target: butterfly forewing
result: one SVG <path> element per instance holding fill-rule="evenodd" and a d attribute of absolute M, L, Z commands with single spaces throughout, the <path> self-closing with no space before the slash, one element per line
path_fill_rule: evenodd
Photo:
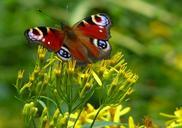
<path fill-rule="evenodd" d="M 95 14 L 97 15 L 92 15 L 89 17 L 87 17 L 81 21 L 74 25 L 74 28 L 79 28 L 79 30 L 83 32 L 84 35 L 89 37 L 94 38 L 105 40 L 108 40 L 110 38 L 110 34 L 109 30 L 111 25 L 111 22 L 107 15 L 103 14 Z"/>
<path fill-rule="evenodd" d="M 33 42 L 38 42 L 40 43 L 49 50 L 51 51 L 56 52 L 60 50 L 62 45 L 63 45 L 64 37 L 65 37 L 64 32 L 59 29 L 52 28 L 48 27 L 40 26 L 42 27 L 36 27 L 28 29 L 25 32 L 25 34 L 28 39 Z"/>

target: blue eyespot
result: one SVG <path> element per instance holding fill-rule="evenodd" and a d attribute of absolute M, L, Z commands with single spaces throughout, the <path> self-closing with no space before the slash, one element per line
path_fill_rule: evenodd
<path fill-rule="evenodd" d="M 58 57 L 60 57 L 63 61 L 67 61 L 71 59 L 71 54 L 69 50 L 64 46 L 60 47 L 62 48 L 57 52 Z"/>
<path fill-rule="evenodd" d="M 100 49 L 106 52 L 112 49 L 111 48 L 111 47 L 107 40 L 93 39 L 93 44 Z"/>

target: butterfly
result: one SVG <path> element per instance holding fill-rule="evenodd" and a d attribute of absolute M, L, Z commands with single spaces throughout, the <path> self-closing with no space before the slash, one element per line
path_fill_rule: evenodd
<path fill-rule="evenodd" d="M 92 15 L 83 19 L 75 24 L 71 27 L 67 25 L 62 25 L 62 27 L 58 28 L 54 28 L 50 27 L 42 26 L 30 28 L 25 31 L 25 35 L 27 39 L 34 43 L 37 43 L 42 45 L 50 51 L 55 52 L 60 59 L 64 61 L 68 61 L 69 60 L 74 59 L 80 64 L 85 64 L 92 63 L 99 60 L 106 59 L 110 56 L 111 50 L 111 45 L 109 44 L 110 32 L 111 21 L 107 15 L 102 13 Z"/>

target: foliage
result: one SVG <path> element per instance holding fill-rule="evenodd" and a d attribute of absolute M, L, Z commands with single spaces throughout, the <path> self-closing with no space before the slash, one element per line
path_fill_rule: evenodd
<path fill-rule="evenodd" d="M 40 111 L 41 115 L 38 124 L 36 123 L 34 124 L 36 127 L 36 124 L 40 127 L 46 127 L 43 125 L 47 125 L 50 127 L 69 127 L 76 124 L 76 122 L 79 118 L 81 121 L 81 114 L 83 110 L 87 113 L 93 116 L 83 119 L 86 120 L 93 120 L 90 127 L 92 127 L 97 117 L 104 118 L 106 115 L 98 116 L 99 112 L 100 113 L 109 107 L 119 105 L 122 103 L 126 96 L 132 94 L 132 86 L 138 78 L 138 76 L 134 74 L 129 70 L 127 69 L 126 64 L 121 53 L 117 54 L 108 60 L 104 60 L 95 64 L 91 64 L 84 66 L 76 66 L 76 61 L 74 60 L 66 62 L 63 62 L 53 55 L 47 58 L 46 55 L 46 49 L 39 46 L 38 51 L 38 59 L 36 63 L 35 67 L 33 71 L 30 75 L 28 81 L 23 81 L 24 70 L 19 70 L 17 81 L 15 86 L 18 92 L 18 96 L 25 104 L 23 109 L 23 113 L 24 117 L 25 127 L 32 127 L 35 119 L 37 113 Z M 96 90 L 99 90 L 102 94 L 99 99 L 100 103 L 99 108 L 92 113 L 93 108 L 89 108 L 89 110 L 85 110 L 85 105 Z M 42 112 L 39 110 L 38 105 L 42 106 Z M 74 121 L 72 117 L 74 113 L 75 117 Z M 52 115 L 51 111 L 56 111 Z M 119 119 L 120 115 L 118 111 L 118 117 Z M 73 123 L 71 126 L 71 121 Z"/>

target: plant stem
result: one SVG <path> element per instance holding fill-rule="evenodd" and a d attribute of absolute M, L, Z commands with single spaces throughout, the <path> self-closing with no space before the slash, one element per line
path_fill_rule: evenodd
<path fill-rule="evenodd" d="M 33 118 L 32 122 L 33 120 L 33 124 L 34 128 L 36 128 L 35 120 Z"/>
<path fill-rule="evenodd" d="M 76 123 L 78 120 L 80 116 L 82 111 L 84 110 L 82 109 L 81 109 L 74 123 L 73 128 L 75 128 L 76 124 Z"/>
<path fill-rule="evenodd" d="M 97 117 L 98 117 L 100 111 L 103 109 L 104 105 L 101 105 L 96 114 L 93 120 L 91 126 L 90 124 L 90 128 L 92 128 L 95 122 Z"/>
<path fill-rule="evenodd" d="M 68 113 L 68 116 L 66 122 L 66 128 L 68 128 L 68 123 L 70 119 L 70 113 Z"/>

